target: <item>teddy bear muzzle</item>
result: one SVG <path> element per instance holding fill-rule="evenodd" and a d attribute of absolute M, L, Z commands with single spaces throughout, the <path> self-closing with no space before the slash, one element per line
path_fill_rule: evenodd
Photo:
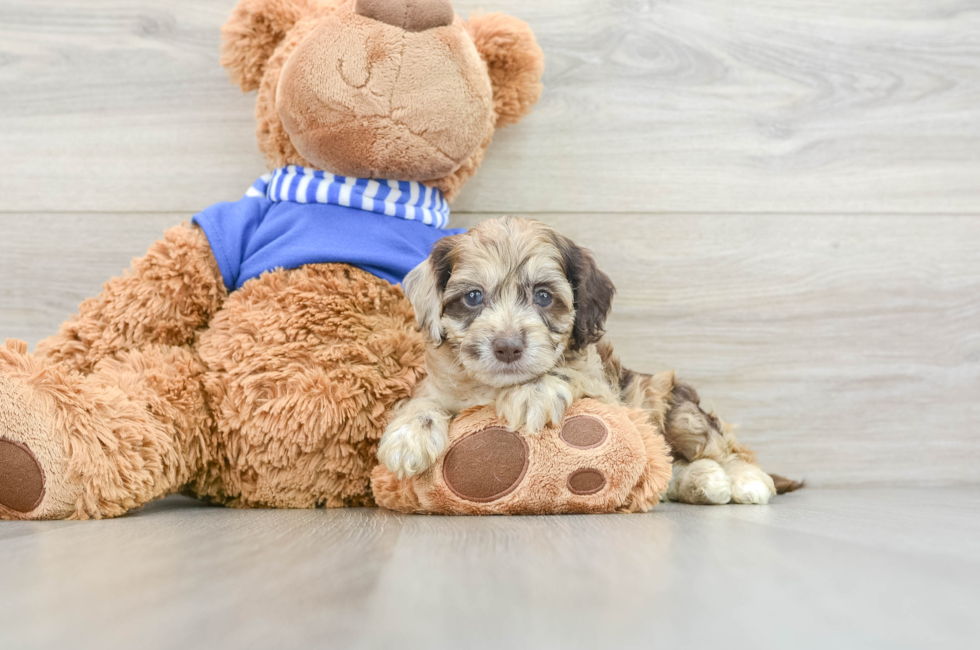
<path fill-rule="evenodd" d="M 353 11 L 358 15 L 376 20 L 412 32 L 425 31 L 436 27 L 452 25 L 455 14 L 450 0 L 357 0 Z"/>

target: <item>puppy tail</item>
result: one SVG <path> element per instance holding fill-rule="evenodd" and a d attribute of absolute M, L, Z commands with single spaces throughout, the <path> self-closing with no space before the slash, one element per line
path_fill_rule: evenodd
<path fill-rule="evenodd" d="M 805 487 L 805 481 L 797 481 L 775 474 L 769 474 L 773 481 L 776 489 L 777 494 L 782 494 L 795 491 Z"/>

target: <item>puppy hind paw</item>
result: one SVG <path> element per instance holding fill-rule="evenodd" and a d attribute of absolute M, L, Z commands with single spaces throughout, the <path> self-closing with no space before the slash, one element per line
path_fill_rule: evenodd
<path fill-rule="evenodd" d="M 700 492 L 705 503 L 714 504 L 726 504 L 730 502 L 732 497 L 730 486 L 727 478 L 713 473 L 705 478 L 700 487 Z"/>
<path fill-rule="evenodd" d="M 753 481 L 738 486 L 737 489 L 734 485 L 731 493 L 733 502 L 743 504 L 754 504 L 763 505 L 768 503 L 773 493 L 761 482 Z"/>
<path fill-rule="evenodd" d="M 675 463 L 667 494 L 670 500 L 691 504 L 708 505 L 721 505 L 729 503 L 732 499 L 731 485 L 725 470 L 715 461 L 707 459 L 700 459 L 689 464 L 683 463 Z"/>
<path fill-rule="evenodd" d="M 772 479 L 761 470 L 753 466 L 749 466 L 736 473 L 730 479 L 732 501 L 736 503 L 762 505 L 767 504 L 776 491 Z"/>

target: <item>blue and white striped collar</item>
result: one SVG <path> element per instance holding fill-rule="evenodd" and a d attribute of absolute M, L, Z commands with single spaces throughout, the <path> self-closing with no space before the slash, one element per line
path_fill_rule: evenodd
<path fill-rule="evenodd" d="M 412 181 L 371 180 L 340 176 L 291 165 L 263 175 L 246 193 L 245 197 L 263 197 L 275 202 L 319 203 L 338 205 L 411 220 L 417 220 L 441 229 L 447 228 L 449 224 L 449 207 L 440 190 Z"/>

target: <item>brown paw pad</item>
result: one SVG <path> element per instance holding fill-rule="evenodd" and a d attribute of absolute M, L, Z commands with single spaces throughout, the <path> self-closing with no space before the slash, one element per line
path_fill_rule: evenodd
<path fill-rule="evenodd" d="M 590 468 L 583 468 L 574 471 L 569 476 L 567 480 L 567 488 L 573 493 L 577 495 L 588 495 L 598 493 L 606 484 L 606 480 L 603 474 L 598 470 Z"/>
<path fill-rule="evenodd" d="M 443 477 L 449 488 L 460 498 L 468 501 L 484 503 L 497 500 L 512 492 L 519 485 L 528 468 L 528 445 L 520 435 L 500 427 L 492 427 L 462 438 L 446 453 L 443 464 Z"/>
<path fill-rule="evenodd" d="M 39 505 L 44 495 L 44 475 L 41 467 L 31 450 L 24 444 L 0 438 L 0 505 L 16 512 L 24 513 L 31 512 Z"/>
<path fill-rule="evenodd" d="M 605 424 L 598 418 L 586 415 L 571 417 L 564 424 L 558 437 L 570 446 L 579 449 L 592 449 L 602 444 L 608 438 L 608 430 Z"/>

